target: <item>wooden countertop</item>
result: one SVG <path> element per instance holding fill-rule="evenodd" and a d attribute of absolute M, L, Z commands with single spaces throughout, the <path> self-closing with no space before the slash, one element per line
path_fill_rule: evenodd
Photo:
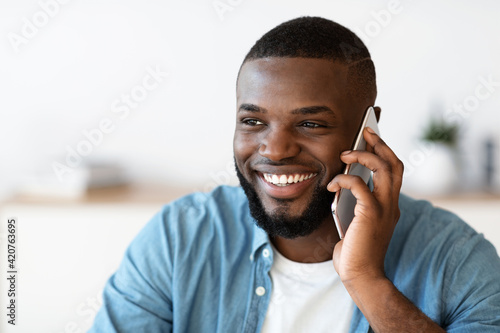
<path fill-rule="evenodd" d="M 155 185 L 122 185 L 113 187 L 89 189 L 83 196 L 75 198 L 74 197 L 64 198 L 66 197 L 42 196 L 16 195 L 0 202 L 4 204 L 70 204 L 79 205 L 84 204 L 107 203 L 114 203 L 118 204 L 123 203 L 152 204 L 164 204 L 186 195 L 195 191 L 194 189 L 186 188 L 174 187 Z"/>
<path fill-rule="evenodd" d="M 122 185 L 113 187 L 103 188 L 89 189 L 84 196 L 76 198 L 50 197 L 19 195 L 1 201 L 2 204 L 70 204 L 81 205 L 79 204 L 111 203 L 120 204 L 125 203 L 148 204 L 164 204 L 198 190 L 194 188 L 186 188 L 157 185 Z M 459 192 L 442 196 L 433 196 L 402 192 L 418 199 L 423 199 L 438 203 L 449 202 L 494 202 L 498 201 L 500 205 L 500 194 L 496 193 L 478 192 Z"/>

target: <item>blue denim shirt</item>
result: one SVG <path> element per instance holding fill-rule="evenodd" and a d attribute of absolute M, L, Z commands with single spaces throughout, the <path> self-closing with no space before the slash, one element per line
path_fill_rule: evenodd
<path fill-rule="evenodd" d="M 247 198 L 240 187 L 221 186 L 208 194 L 200 193 L 189 195 L 165 206 L 143 229 L 130 245 L 118 270 L 108 281 L 103 292 L 103 305 L 96 317 L 91 332 L 259 332 L 265 317 L 272 289 L 269 273 L 273 260 L 272 250 L 267 234 L 255 225 L 249 211 Z M 500 260 L 493 246 L 452 213 L 432 207 L 430 203 L 400 195 L 401 216 L 396 228 L 385 259 L 386 275 L 400 291 L 434 321 L 450 332 L 500 332 Z M 370 332 L 369 324 L 357 307 L 353 315 L 350 332 Z M 263 255 L 264 248 L 270 252 Z"/>

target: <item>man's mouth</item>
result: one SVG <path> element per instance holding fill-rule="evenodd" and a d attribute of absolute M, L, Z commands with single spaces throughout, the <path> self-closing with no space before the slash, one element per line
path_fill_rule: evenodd
<path fill-rule="evenodd" d="M 277 175 L 279 174 L 262 173 L 263 176 L 266 182 L 281 187 L 302 182 L 316 176 L 318 173 L 297 174 L 299 173 L 291 174 L 285 174 Z"/>
<path fill-rule="evenodd" d="M 289 199 L 296 198 L 302 195 L 307 188 L 309 188 L 312 183 L 314 178 L 319 174 L 317 173 L 294 173 L 278 174 L 259 172 L 259 178 L 263 187 L 263 189 L 268 196 L 279 199 Z"/>

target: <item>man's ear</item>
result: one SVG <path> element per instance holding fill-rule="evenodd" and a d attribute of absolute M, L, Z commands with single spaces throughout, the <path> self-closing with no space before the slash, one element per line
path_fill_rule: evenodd
<path fill-rule="evenodd" d="M 375 115 L 377 120 L 377 124 L 380 120 L 381 112 L 381 108 L 377 106 L 374 107 Z"/>

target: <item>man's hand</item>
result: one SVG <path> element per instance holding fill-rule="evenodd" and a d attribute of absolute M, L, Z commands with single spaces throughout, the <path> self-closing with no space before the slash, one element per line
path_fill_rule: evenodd
<path fill-rule="evenodd" d="M 371 280 L 385 277 L 384 268 L 384 258 L 395 227 L 400 215 L 398 204 L 399 195 L 402 182 L 403 164 L 381 138 L 371 130 L 367 128 L 363 134 L 367 143 L 365 151 L 346 151 L 341 156 L 341 160 L 347 164 L 358 163 L 373 171 L 373 177 L 374 189 L 372 193 L 368 187 L 359 176 L 339 174 L 328 185 L 328 190 L 335 192 L 343 188 L 349 189 L 356 198 L 357 202 L 355 209 L 355 215 L 344 238 L 335 247 L 333 258 L 335 268 L 344 284 L 363 280 Z"/>
<path fill-rule="evenodd" d="M 384 268 L 384 259 L 400 214 L 398 203 L 403 173 L 403 164 L 379 136 L 369 129 L 365 129 L 363 134 L 367 144 L 366 151 L 352 151 L 342 153 L 341 160 L 347 164 L 358 163 L 372 170 L 374 188 L 372 193 L 360 177 L 342 174 L 335 177 L 328 186 L 328 190 L 335 192 L 343 188 L 349 189 L 356 198 L 355 215 L 343 239 L 336 244 L 333 255 L 334 266 L 351 297 L 376 332 L 443 332 L 443 330 L 416 307 L 386 278 Z"/>

